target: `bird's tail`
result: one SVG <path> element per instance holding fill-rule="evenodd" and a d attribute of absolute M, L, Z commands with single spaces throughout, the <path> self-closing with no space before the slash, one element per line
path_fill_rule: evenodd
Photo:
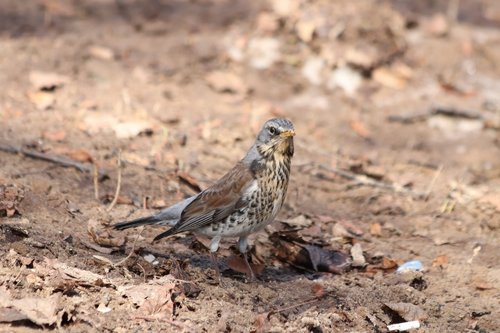
<path fill-rule="evenodd" d="M 152 216 L 148 216 L 140 218 L 130 221 L 126 221 L 122 222 L 112 225 L 113 228 L 119 230 L 124 230 L 130 228 L 138 227 L 144 225 L 156 224 L 162 220 L 155 215 L 150 215 Z"/>

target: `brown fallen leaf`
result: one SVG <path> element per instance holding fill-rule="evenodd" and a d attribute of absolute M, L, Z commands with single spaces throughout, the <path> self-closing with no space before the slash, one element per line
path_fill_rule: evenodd
<path fill-rule="evenodd" d="M 17 213 L 19 214 L 18 206 L 24 198 L 24 191 L 20 188 L 15 185 L 8 184 L 8 185 L 0 185 L 0 217 L 4 214 L 8 217 L 12 217 Z"/>
<path fill-rule="evenodd" d="M 63 315 L 66 311 L 61 303 L 61 293 L 56 293 L 48 297 L 41 298 L 29 297 L 18 299 L 13 299 L 6 289 L 0 289 L 0 313 L 8 314 L 10 316 L 4 319 L 17 319 L 24 317 L 37 325 L 60 325 L 62 320 Z M 10 309 L 14 310 L 5 310 L 5 308 Z"/>
<path fill-rule="evenodd" d="M 422 320 L 420 321 L 427 319 L 428 317 L 424 310 L 423 311 L 420 307 L 410 303 L 406 303 L 400 302 L 402 303 L 385 303 L 386 306 L 391 310 L 395 312 L 405 320 L 407 321 Z"/>
<path fill-rule="evenodd" d="M 269 313 L 267 312 L 264 313 L 256 314 L 254 322 L 255 331 L 258 333 L 260 333 L 267 332 L 266 327 L 267 327 L 268 319 L 267 320 Z"/>
<path fill-rule="evenodd" d="M 279 21 L 277 16 L 272 13 L 268 12 L 261 12 L 258 16 L 256 22 L 256 30 L 264 34 L 273 33 L 278 30 L 279 26 Z"/>
<path fill-rule="evenodd" d="M 42 134 L 42 138 L 47 140 L 52 141 L 58 142 L 63 141 L 66 137 L 66 132 L 63 130 L 59 130 L 57 131 L 44 131 Z"/>
<path fill-rule="evenodd" d="M 311 41 L 313 39 L 316 28 L 316 24 L 314 21 L 310 20 L 301 20 L 296 23 L 295 29 L 298 37 L 303 41 L 307 43 Z"/>
<path fill-rule="evenodd" d="M 50 108 L 54 105 L 55 101 L 55 97 L 53 93 L 44 91 L 35 91 L 37 92 L 32 92 L 28 93 L 28 97 L 38 110 L 46 110 Z"/>
<path fill-rule="evenodd" d="M 63 154 L 69 157 L 74 160 L 81 162 L 93 162 L 93 158 L 91 154 L 86 149 L 80 148 L 78 149 L 69 149 L 64 151 Z"/>
<path fill-rule="evenodd" d="M 315 282 L 317 283 L 313 283 L 311 287 L 311 290 L 315 297 L 320 298 L 324 296 L 326 292 L 324 287 L 322 284 Z"/>
<path fill-rule="evenodd" d="M 201 289 L 198 285 L 193 282 L 189 281 L 189 275 L 185 272 L 184 267 L 187 262 L 180 263 L 179 261 L 173 259 L 172 266 L 170 272 L 175 278 L 181 281 L 179 287 L 180 291 L 187 297 L 196 297 L 201 293 Z"/>
<path fill-rule="evenodd" d="M 284 223 L 288 225 L 293 228 L 293 227 L 298 228 L 296 227 L 303 228 L 308 227 L 312 225 L 312 220 L 303 215 L 299 215 L 293 218 L 283 220 L 282 223 Z"/>
<path fill-rule="evenodd" d="M 379 67 L 373 71 L 372 76 L 373 80 L 378 83 L 386 87 L 400 90 L 406 87 L 407 83 L 407 78 L 402 75 L 397 71 L 392 68 L 388 67 Z"/>
<path fill-rule="evenodd" d="M 275 233 L 270 236 L 276 248 L 276 256 L 283 261 L 291 264 L 299 268 L 312 270 L 315 271 L 327 272 L 339 274 L 343 273 L 350 265 L 348 255 L 341 252 L 326 249 L 305 243 L 301 238 L 292 234 L 283 235 L 279 235 Z"/>
<path fill-rule="evenodd" d="M 424 20 L 422 24 L 423 30 L 429 34 L 440 37 L 447 35 L 449 31 L 449 24 L 447 19 L 445 15 L 441 13 L 436 14 L 429 18 Z"/>
<path fill-rule="evenodd" d="M 227 265 L 233 270 L 237 272 L 247 274 L 245 275 L 250 275 L 250 273 L 246 264 L 242 256 L 238 255 L 231 255 L 227 260 Z M 265 265 L 261 264 L 250 263 L 250 265 L 254 274 L 258 276 L 262 273 L 265 267 Z"/>
<path fill-rule="evenodd" d="M 26 320 L 29 320 L 29 317 L 25 314 L 18 310 L 14 308 L 7 307 L 3 307 L 1 308 L 0 309 L 0 323 L 13 323 Z"/>
<path fill-rule="evenodd" d="M 360 243 L 356 243 L 351 247 L 352 265 L 354 267 L 362 267 L 366 266 L 366 261 L 364 256 L 363 253 L 362 247 Z"/>
<path fill-rule="evenodd" d="M 126 139 L 135 137 L 143 133 L 150 135 L 154 132 L 153 128 L 155 128 L 151 122 L 143 120 L 133 120 L 135 121 L 130 121 L 115 123 L 110 126 L 114 131 L 117 138 L 120 139 Z"/>
<path fill-rule="evenodd" d="M 52 72 L 48 72 L 35 70 L 29 73 L 29 79 L 32 85 L 38 90 L 53 90 L 62 86 L 70 81 L 69 77 Z"/>
<path fill-rule="evenodd" d="M 196 179 L 186 172 L 184 171 L 178 171 L 176 174 L 179 179 L 194 190 L 194 191 L 199 192 L 203 191 L 200 185 Z"/>
<path fill-rule="evenodd" d="M 358 45 L 348 48 L 344 55 L 345 60 L 347 63 L 359 68 L 366 70 L 372 69 L 381 60 L 382 54 L 375 46 L 368 44 L 361 45 L 363 46 Z"/>
<path fill-rule="evenodd" d="M 116 238 L 113 236 L 105 229 L 100 221 L 96 219 L 88 219 L 87 232 L 98 245 L 110 247 L 114 247 L 118 248 L 124 245 L 125 241 L 125 237 Z"/>
<path fill-rule="evenodd" d="M 437 256 L 432 262 L 432 267 L 442 267 L 447 264 L 448 264 L 449 259 L 447 255 L 439 255 L 441 256 Z"/>
<path fill-rule="evenodd" d="M 128 196 L 124 195 L 119 195 L 117 198 L 116 204 L 131 205 L 135 204 L 134 203 L 133 199 Z M 106 193 L 101 199 L 106 203 L 108 203 L 112 202 L 115 196 L 115 193 L 108 192 L 110 193 Z M 152 207 L 155 208 L 157 207 Z"/>
<path fill-rule="evenodd" d="M 378 223 L 371 223 L 370 226 L 370 234 L 374 236 L 381 236 L 382 234 L 382 228 L 380 224 Z"/>
<path fill-rule="evenodd" d="M 373 274 L 374 274 L 379 271 L 381 271 L 385 273 L 391 273 L 395 272 L 398 266 L 398 263 L 402 261 L 398 260 L 397 260 L 386 257 L 383 257 L 382 261 L 380 263 L 376 264 L 370 264 L 366 266 L 366 273 Z"/>
<path fill-rule="evenodd" d="M 482 203 L 489 205 L 493 207 L 499 212 L 500 212 L 500 192 L 493 192 L 485 195 L 479 199 L 479 202 Z"/>
<path fill-rule="evenodd" d="M 358 135 L 363 138 L 367 139 L 371 136 L 370 132 L 367 128 L 364 123 L 359 120 L 353 120 L 350 122 L 350 126 L 353 131 Z"/>
<path fill-rule="evenodd" d="M 222 93 L 244 94 L 248 91 L 248 87 L 240 77 L 235 74 L 230 72 L 219 71 L 215 71 L 208 74 L 205 79 L 210 87 L 217 92 Z"/>
<path fill-rule="evenodd" d="M 117 287 L 118 292 L 128 299 L 134 304 L 138 306 L 138 308 L 134 316 L 135 318 L 149 320 L 172 320 L 173 308 L 172 294 L 176 286 L 171 275 L 167 275 L 157 279 L 151 280 L 146 283 L 142 283 L 137 285 L 123 285 Z"/>
<path fill-rule="evenodd" d="M 103 60 L 113 60 L 115 57 L 113 50 L 107 47 L 97 45 L 93 45 L 88 48 L 88 52 L 92 57 Z"/>

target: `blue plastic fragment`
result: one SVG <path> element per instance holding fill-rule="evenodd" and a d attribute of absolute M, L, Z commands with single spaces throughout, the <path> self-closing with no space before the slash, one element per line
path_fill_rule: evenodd
<path fill-rule="evenodd" d="M 406 262 L 400 266 L 398 268 L 396 272 L 399 273 L 401 273 L 407 271 L 419 271 L 423 269 L 423 263 L 417 260 L 413 260 L 415 261 L 410 261 Z"/>

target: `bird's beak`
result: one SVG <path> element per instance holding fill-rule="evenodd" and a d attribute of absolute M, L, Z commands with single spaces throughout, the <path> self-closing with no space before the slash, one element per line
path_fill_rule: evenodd
<path fill-rule="evenodd" d="M 291 137 L 295 136 L 295 131 L 293 130 L 287 130 L 282 132 L 281 131 L 280 136 L 284 138 Z"/>

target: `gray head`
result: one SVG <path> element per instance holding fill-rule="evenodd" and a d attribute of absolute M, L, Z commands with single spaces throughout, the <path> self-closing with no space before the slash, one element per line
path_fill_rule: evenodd
<path fill-rule="evenodd" d="M 283 155 L 290 157 L 293 156 L 294 151 L 293 138 L 295 132 L 293 124 L 290 120 L 282 118 L 275 118 L 267 121 L 259 133 L 257 137 L 255 145 L 260 154 L 265 157 L 269 157 L 276 154 Z"/>

